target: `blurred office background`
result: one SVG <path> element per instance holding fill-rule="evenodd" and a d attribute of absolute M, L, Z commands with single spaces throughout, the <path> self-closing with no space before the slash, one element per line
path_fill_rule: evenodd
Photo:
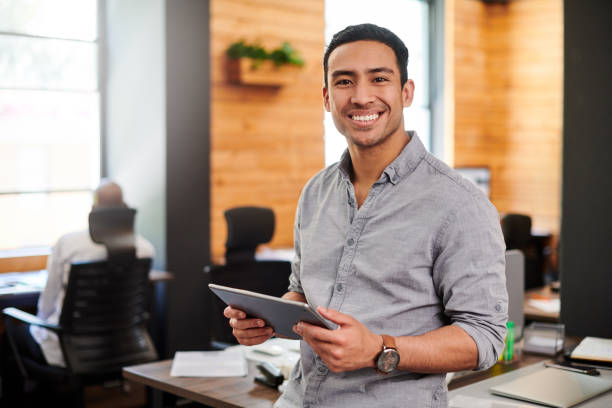
<path fill-rule="evenodd" d="M 45 252 L 61 234 L 86 227 L 92 191 L 102 177 L 112 177 L 124 187 L 127 202 L 138 210 L 137 231 L 152 241 L 156 250 L 155 267 L 176 273 L 167 295 L 168 329 L 166 355 L 178 349 L 197 349 L 207 341 L 207 291 L 201 280 L 202 268 L 223 256 L 226 232 L 223 210 L 248 204 L 269 207 L 276 213 L 276 230 L 270 248 L 285 248 L 293 245 L 293 217 L 302 185 L 323 166 L 337 160 L 345 144 L 322 107 L 322 53 L 332 34 L 348 24 L 371 22 L 391 28 L 403 38 L 410 50 L 409 76 L 416 81 L 416 103 L 405 112 L 407 129 L 416 129 L 432 152 L 453 167 L 485 169 L 487 194 L 500 213 L 529 214 L 533 230 L 550 236 L 550 248 L 556 249 L 561 238 L 561 271 L 583 282 L 602 279 L 605 232 L 612 230 L 607 212 L 610 205 L 609 156 L 612 148 L 608 132 L 609 116 L 603 110 L 610 102 L 610 31 L 608 3 L 553 0 L 390 0 L 371 2 L 340 0 L 56 0 L 0 1 L 0 249 L 8 253 Z M 228 81 L 226 48 L 239 39 L 273 48 L 288 40 L 306 62 L 293 82 L 280 86 L 241 85 Z"/>

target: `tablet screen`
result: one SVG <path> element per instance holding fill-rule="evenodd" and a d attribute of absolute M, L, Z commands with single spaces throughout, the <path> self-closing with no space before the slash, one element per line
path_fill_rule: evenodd
<path fill-rule="evenodd" d="M 306 303 L 284 299 L 249 291 L 213 284 L 209 284 L 209 288 L 228 305 L 245 312 L 248 317 L 260 318 L 265 321 L 268 326 L 272 327 L 277 334 L 293 339 L 300 339 L 299 335 L 293 332 L 292 328 L 297 322 L 301 321 L 327 328 L 334 329 L 335 325 L 321 317 L 311 306 Z"/>

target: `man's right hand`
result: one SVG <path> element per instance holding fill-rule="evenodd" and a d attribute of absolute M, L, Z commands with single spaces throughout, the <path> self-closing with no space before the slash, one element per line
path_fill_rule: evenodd
<path fill-rule="evenodd" d="M 246 313 L 240 310 L 228 306 L 224 310 L 224 316 L 229 318 L 229 324 L 233 329 L 233 334 L 240 344 L 248 346 L 260 344 L 272 337 L 275 333 L 271 327 L 265 326 L 265 322 L 261 319 L 255 318 L 246 319 Z"/>

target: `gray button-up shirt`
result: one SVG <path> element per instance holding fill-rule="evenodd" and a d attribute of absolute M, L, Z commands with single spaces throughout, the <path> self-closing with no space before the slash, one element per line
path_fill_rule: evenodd
<path fill-rule="evenodd" d="M 375 333 L 396 336 L 419 335 L 450 324 L 460 327 L 474 339 L 478 349 L 478 369 L 486 369 L 495 363 L 503 347 L 507 314 L 507 296 L 505 282 L 504 242 L 496 209 L 478 189 L 428 152 L 414 132 L 409 132 L 412 139 L 371 188 L 363 205 L 357 209 L 354 189 L 349 176 L 352 164 L 347 150 L 339 162 L 321 171 L 307 183 L 300 197 L 295 224 L 295 256 L 289 290 L 302 293 L 313 307 L 321 305 L 351 315 Z M 447 406 L 444 374 L 422 374 L 398 370 L 386 376 L 380 375 L 371 368 L 333 374 L 308 345 L 301 341 L 301 361 L 296 365 L 286 390 L 277 403 L 276 407 L 443 407 Z"/>

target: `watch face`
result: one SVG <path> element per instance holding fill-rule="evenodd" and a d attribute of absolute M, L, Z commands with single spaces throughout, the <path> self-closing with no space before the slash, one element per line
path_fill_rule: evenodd
<path fill-rule="evenodd" d="M 398 365 L 399 361 L 399 354 L 396 350 L 392 349 L 385 349 L 379 356 L 377 362 L 377 369 L 385 373 L 389 373 L 396 369 Z"/>

